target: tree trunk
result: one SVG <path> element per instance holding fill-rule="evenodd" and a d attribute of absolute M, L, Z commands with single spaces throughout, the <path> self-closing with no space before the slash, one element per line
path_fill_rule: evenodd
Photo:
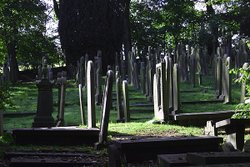
<path fill-rule="evenodd" d="M 128 52 L 132 50 L 131 38 L 130 23 L 129 17 L 130 13 L 130 0 L 124 0 L 125 11 L 124 15 L 123 26 L 124 26 L 123 29 L 124 30 L 123 35 L 124 50 L 125 56 L 125 69 L 127 70 L 128 68 Z M 127 73 L 128 71 L 126 71 L 126 75 Z"/>
<path fill-rule="evenodd" d="M 102 51 L 102 57 L 104 70 L 106 70 L 107 65 L 113 65 L 115 61 L 115 53 L 121 50 L 123 27 L 123 12 L 124 7 L 120 0 L 84 0 L 86 1 L 78 0 L 60 0 L 59 4 L 54 0 L 54 7 L 57 15 L 59 19 L 59 32 L 62 49 L 65 54 L 67 66 L 71 64 L 74 66 L 76 66 L 78 60 L 87 53 L 90 60 L 94 60 L 94 56 L 96 56 L 97 51 L 100 50 Z"/>
<path fill-rule="evenodd" d="M 9 42 L 7 45 L 8 55 L 8 59 L 10 70 L 9 76 L 11 84 L 12 83 L 16 83 L 18 80 L 18 72 L 19 72 L 16 56 L 16 46 L 17 46 L 15 41 L 11 41 L 13 42 Z"/>

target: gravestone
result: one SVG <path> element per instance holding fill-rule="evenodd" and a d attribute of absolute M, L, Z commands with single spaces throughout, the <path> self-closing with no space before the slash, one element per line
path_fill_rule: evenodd
<path fill-rule="evenodd" d="M 153 97 L 154 111 L 154 115 L 155 119 L 160 120 L 164 120 L 164 116 L 162 112 L 159 112 L 159 105 L 158 107 L 159 103 L 158 101 L 159 99 L 159 93 L 160 93 L 158 89 L 158 85 L 157 76 L 158 75 L 154 74 L 153 79 Z"/>
<path fill-rule="evenodd" d="M 95 68 L 96 66 L 96 70 L 95 74 L 96 73 L 95 77 L 96 81 L 96 95 L 95 93 L 96 104 L 101 104 L 102 98 L 102 89 L 101 84 L 102 68 L 102 60 L 101 53 L 102 55 L 101 51 L 98 51 L 97 54 L 96 64 Z"/>
<path fill-rule="evenodd" d="M 88 128 L 95 128 L 96 126 L 96 119 L 95 102 L 95 90 L 94 73 L 94 65 L 92 61 L 88 61 L 87 70 L 87 99 L 87 104 L 88 122 Z"/>
<path fill-rule="evenodd" d="M 148 101 L 152 101 L 153 99 L 152 100 L 153 92 L 153 62 L 151 52 L 151 48 L 149 47 L 147 60 L 148 64 L 148 68 L 146 72 L 147 72 L 147 79 L 148 93 L 147 95 Z"/>
<path fill-rule="evenodd" d="M 83 95 L 82 85 L 80 84 L 78 85 L 79 95 L 79 102 L 81 117 L 81 121 L 82 125 L 86 125 L 86 120 L 84 106 L 83 98 L 84 100 Z"/>
<path fill-rule="evenodd" d="M 122 106 L 122 93 L 121 86 L 122 88 L 121 82 L 121 78 L 119 74 L 119 71 L 116 71 L 116 98 L 117 104 L 116 102 L 117 116 L 117 122 L 123 122 L 124 120 L 124 114 Z"/>
<path fill-rule="evenodd" d="M 231 103 L 232 98 L 231 95 L 231 88 L 232 90 L 231 83 L 232 81 L 230 72 L 231 68 L 231 61 L 230 57 L 228 57 L 224 60 L 223 65 L 223 72 L 222 83 L 223 91 L 224 99 L 224 103 Z"/>
<path fill-rule="evenodd" d="M 122 84 L 123 100 L 123 106 L 124 116 L 125 122 L 129 122 L 130 121 L 130 117 L 129 104 L 128 89 L 128 84 L 126 80 L 124 80 Z"/>
<path fill-rule="evenodd" d="M 145 84 L 146 80 L 145 73 L 146 68 L 145 70 L 145 63 L 143 62 L 141 62 L 140 69 L 140 85 L 142 93 L 145 94 L 146 93 Z"/>
<path fill-rule="evenodd" d="M 169 107 L 168 103 L 169 101 L 168 97 L 169 91 L 168 92 L 169 83 L 167 80 L 166 67 L 165 58 L 162 62 L 157 64 L 156 67 L 156 73 L 154 77 L 154 100 L 155 118 L 163 122 L 167 122 L 168 121 Z"/>
<path fill-rule="evenodd" d="M 217 48 L 217 52 L 216 63 L 216 89 L 217 97 L 218 99 L 221 94 L 222 96 L 222 58 L 220 54 L 220 48 Z"/>
<path fill-rule="evenodd" d="M 52 116 L 53 108 L 53 94 L 52 92 L 53 82 L 49 80 L 49 74 L 48 70 L 47 59 L 44 57 L 43 56 L 42 63 L 42 71 L 41 75 L 42 79 L 37 81 L 36 86 L 37 84 L 38 92 L 37 109 L 35 118 L 32 126 L 35 127 L 52 127 L 54 124 L 54 120 Z"/>
<path fill-rule="evenodd" d="M 168 80 L 169 84 L 169 111 L 173 111 L 173 105 L 174 107 L 173 102 L 173 62 L 171 57 L 169 56 L 167 56 L 168 60 L 168 61 L 165 62 L 169 62 L 169 67 L 167 67 L 167 71 L 170 71 L 166 73 L 168 74 L 169 72 L 169 76 L 167 77 L 169 81 Z"/>
<path fill-rule="evenodd" d="M 196 85 L 196 60 L 195 51 L 196 53 L 195 48 L 192 47 L 191 49 L 190 62 L 190 75 L 191 83 L 193 86 L 194 88 Z"/>
<path fill-rule="evenodd" d="M 245 103 L 247 93 L 246 88 L 246 84 L 248 84 L 244 81 L 243 83 L 242 81 L 241 88 L 241 94 L 240 101 L 241 103 Z M 244 70 L 248 70 L 249 66 L 249 63 L 244 63 L 242 67 Z"/>
<path fill-rule="evenodd" d="M 195 55 L 196 63 L 196 70 L 197 80 L 199 87 L 202 83 L 202 75 L 201 71 L 202 69 L 201 64 L 200 60 L 201 62 L 200 58 L 201 60 L 200 55 L 200 48 L 198 46 L 194 46 L 196 47 L 195 51 L 196 51 Z"/>
<path fill-rule="evenodd" d="M 78 86 L 80 83 L 83 88 L 84 84 L 85 72 L 85 59 L 83 56 L 79 59 L 81 60 L 77 62 L 77 76 Z"/>
<path fill-rule="evenodd" d="M 103 145 L 107 143 L 108 128 L 109 118 L 111 108 L 112 104 L 112 93 L 113 77 L 113 73 L 110 69 L 107 73 L 106 86 L 104 92 L 104 96 L 102 104 L 102 119 L 100 124 L 100 128 L 99 139 L 98 143 L 95 144 L 95 147 L 98 149 L 103 146 Z"/>
<path fill-rule="evenodd" d="M 85 69 L 84 67 L 85 71 L 85 84 L 84 86 L 86 89 L 87 85 L 87 69 L 89 58 L 89 56 L 86 52 L 84 62 Z"/>
<path fill-rule="evenodd" d="M 63 72 L 59 73 L 56 83 L 58 86 L 59 91 L 58 92 L 58 107 L 59 105 L 58 109 L 59 109 L 58 111 L 57 122 L 56 126 L 60 126 L 64 125 L 64 115 L 65 99 L 65 95 L 66 89 L 67 77 L 66 79 L 67 73 L 65 71 L 61 71 Z"/>
<path fill-rule="evenodd" d="M 180 85 L 179 70 L 178 64 L 174 64 L 173 69 L 173 104 L 174 104 L 173 108 L 173 112 L 171 113 L 176 114 L 180 111 Z"/>

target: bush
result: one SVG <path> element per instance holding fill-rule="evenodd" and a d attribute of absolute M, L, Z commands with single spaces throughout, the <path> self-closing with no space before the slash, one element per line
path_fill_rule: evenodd
<path fill-rule="evenodd" d="M 235 78 L 235 82 L 238 83 L 243 84 L 241 83 L 246 83 L 246 96 L 250 96 L 250 87 L 249 83 L 250 79 L 250 66 L 246 67 L 248 68 L 244 68 L 234 69 L 230 72 L 238 76 L 236 80 Z M 232 117 L 232 118 L 241 119 L 245 119 L 250 118 L 250 104 L 249 102 L 245 103 L 241 103 L 236 106 L 236 112 Z"/>

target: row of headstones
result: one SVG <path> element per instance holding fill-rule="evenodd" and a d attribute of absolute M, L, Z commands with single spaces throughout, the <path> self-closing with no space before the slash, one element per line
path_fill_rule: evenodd
<path fill-rule="evenodd" d="M 232 80 L 232 76 L 230 73 L 230 71 L 232 68 L 231 58 L 229 57 L 225 54 L 222 56 L 221 57 L 220 48 L 218 48 L 217 51 L 217 56 L 215 60 L 215 82 L 216 92 L 217 98 L 224 100 L 224 103 L 231 103 L 232 99 L 231 94 L 232 86 L 231 88 Z"/>
<path fill-rule="evenodd" d="M 110 112 L 112 105 L 112 95 L 113 75 L 113 71 L 108 69 L 106 81 L 105 86 L 106 84 L 102 95 L 101 88 L 101 84 L 100 80 L 101 76 L 101 56 L 99 51 L 97 61 L 95 66 L 92 60 L 87 62 L 86 71 L 86 78 L 87 100 L 87 127 L 90 128 L 96 128 L 96 107 L 95 105 L 100 103 L 101 102 L 102 102 L 102 106 L 100 128 L 100 132 L 98 145 L 96 145 L 96 146 L 104 144 L 107 140 L 107 136 L 109 119 Z M 83 103 L 83 96 L 81 82 L 79 85 L 79 93 L 81 116 L 82 124 L 86 123 L 84 110 Z M 80 75 L 83 74 L 84 73 L 80 73 Z M 95 93 L 98 92 L 98 94 Z M 86 61 L 86 56 L 85 59 Z"/>
<path fill-rule="evenodd" d="M 130 120 L 129 102 L 128 91 L 128 84 L 127 80 L 122 80 L 122 76 L 121 76 L 119 71 L 119 67 L 117 65 L 116 70 L 116 75 L 115 73 L 116 82 L 116 102 L 117 118 L 117 122 L 129 122 Z"/>
<path fill-rule="evenodd" d="M 52 89 L 53 83 L 48 76 L 49 72 L 47 68 L 47 63 L 46 59 L 43 59 L 42 67 L 42 72 L 40 80 L 37 81 L 38 93 L 38 104 L 37 111 L 36 115 L 34 119 L 33 127 L 45 126 L 53 126 L 53 119 L 51 115 L 53 110 Z M 106 85 L 103 94 L 102 104 L 102 108 L 99 140 L 98 144 L 103 144 L 107 139 L 108 124 L 109 120 L 109 115 L 112 104 L 112 95 L 113 73 L 111 69 L 107 73 Z M 86 80 L 87 97 L 88 101 L 87 102 L 88 128 L 96 128 L 96 117 L 95 104 L 96 106 L 95 99 L 95 81 L 94 66 L 92 61 L 87 61 Z M 58 96 L 59 96 L 59 106 L 58 120 L 57 125 L 62 125 L 64 118 L 64 106 L 65 100 L 66 82 L 67 80 L 66 75 L 66 71 L 58 74 L 57 83 L 59 90 Z M 81 118 L 83 123 L 85 118 L 84 109 L 81 112 Z M 82 105 L 83 103 L 83 99 L 79 98 Z"/>
<path fill-rule="evenodd" d="M 177 114 L 180 110 L 180 90 L 179 86 L 180 82 L 179 68 L 177 63 L 173 64 L 171 57 L 167 56 L 165 56 L 161 61 L 160 63 L 156 64 L 156 73 L 154 74 L 153 83 L 153 91 L 154 99 L 153 97 L 154 105 L 154 115 L 156 120 L 163 122 L 168 122 L 169 118 L 169 115 L 172 114 L 172 115 Z"/>
<path fill-rule="evenodd" d="M 97 105 L 101 104 L 102 100 L 102 88 L 101 84 L 102 78 L 102 52 L 98 50 L 97 55 L 95 58 L 94 65 L 94 77 L 95 87 L 97 88 L 95 92 L 95 96 L 96 100 L 95 101 Z M 85 54 L 87 55 L 81 57 L 79 61 L 77 61 L 76 80 L 79 87 L 79 96 L 81 93 L 81 89 L 87 86 L 87 70 L 88 60 L 89 62 L 88 54 Z"/>
<path fill-rule="evenodd" d="M 132 49 L 132 52 L 128 52 L 128 83 L 135 87 L 137 89 L 141 89 L 142 93 L 145 94 L 149 101 L 153 101 L 153 76 L 156 70 L 155 65 L 162 60 L 165 54 L 172 58 L 172 63 L 179 63 L 180 79 L 182 81 L 190 81 L 195 88 L 197 82 L 200 86 L 202 80 L 201 77 L 203 73 L 207 73 L 208 69 L 206 59 L 200 58 L 200 54 L 206 55 L 204 50 L 204 54 L 198 46 L 190 47 L 191 52 L 187 50 L 180 44 L 175 55 L 171 55 L 170 53 L 164 54 L 163 53 L 160 48 L 156 49 L 154 55 L 151 47 L 148 47 L 148 51 L 146 57 L 146 62 L 142 61 L 139 63 L 136 58 L 137 57 L 136 53 L 136 49 Z"/>

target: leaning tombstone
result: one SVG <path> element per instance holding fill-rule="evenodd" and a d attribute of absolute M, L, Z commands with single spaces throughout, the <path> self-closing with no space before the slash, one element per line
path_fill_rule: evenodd
<path fill-rule="evenodd" d="M 64 71 L 63 70 L 59 76 L 61 77 L 57 78 L 57 84 L 60 85 L 60 89 L 59 94 L 60 92 L 59 108 L 58 116 L 57 125 L 55 126 L 60 126 L 64 125 L 64 115 L 65 99 L 65 95 L 66 89 L 67 77 L 66 79 L 67 73 Z"/>
<path fill-rule="evenodd" d="M 52 91 L 53 83 L 50 79 L 49 81 L 49 74 L 48 70 L 47 59 L 44 57 L 43 56 L 42 63 L 42 79 L 37 81 L 38 92 L 37 109 L 36 115 L 34 119 L 33 126 L 34 127 L 52 127 L 54 124 L 54 120 L 52 116 L 53 108 L 53 93 Z"/>
<path fill-rule="evenodd" d="M 124 116 L 125 122 L 129 122 L 130 121 L 130 117 L 129 104 L 128 89 L 128 83 L 125 79 L 122 84 L 123 98 L 123 106 Z"/>
<path fill-rule="evenodd" d="M 98 51 L 97 53 L 96 68 L 95 76 L 96 80 L 95 79 L 96 83 L 96 92 L 95 96 L 96 104 L 99 104 L 97 105 L 101 104 L 102 98 L 102 90 L 101 83 L 102 67 L 102 62 L 101 55 L 101 51 Z"/>
<path fill-rule="evenodd" d="M 107 143 L 108 128 L 109 118 L 111 108 L 112 100 L 112 93 L 113 77 L 113 73 L 110 69 L 107 73 L 106 85 L 104 93 L 104 96 L 102 104 L 102 117 L 100 125 L 99 141 L 95 145 L 96 148 L 98 149 L 102 146 Z"/>
<path fill-rule="evenodd" d="M 95 104 L 95 89 L 94 84 L 95 86 L 94 77 L 94 66 L 92 61 L 88 61 L 87 70 L 87 102 L 88 124 L 88 128 L 95 128 L 96 126 L 96 121 Z"/>
<path fill-rule="evenodd" d="M 82 125 L 86 125 L 86 120 L 84 107 L 83 100 L 83 94 L 82 85 L 80 84 L 78 85 L 79 95 L 79 101 L 80 105 L 79 103 L 80 106 L 81 120 Z"/>

